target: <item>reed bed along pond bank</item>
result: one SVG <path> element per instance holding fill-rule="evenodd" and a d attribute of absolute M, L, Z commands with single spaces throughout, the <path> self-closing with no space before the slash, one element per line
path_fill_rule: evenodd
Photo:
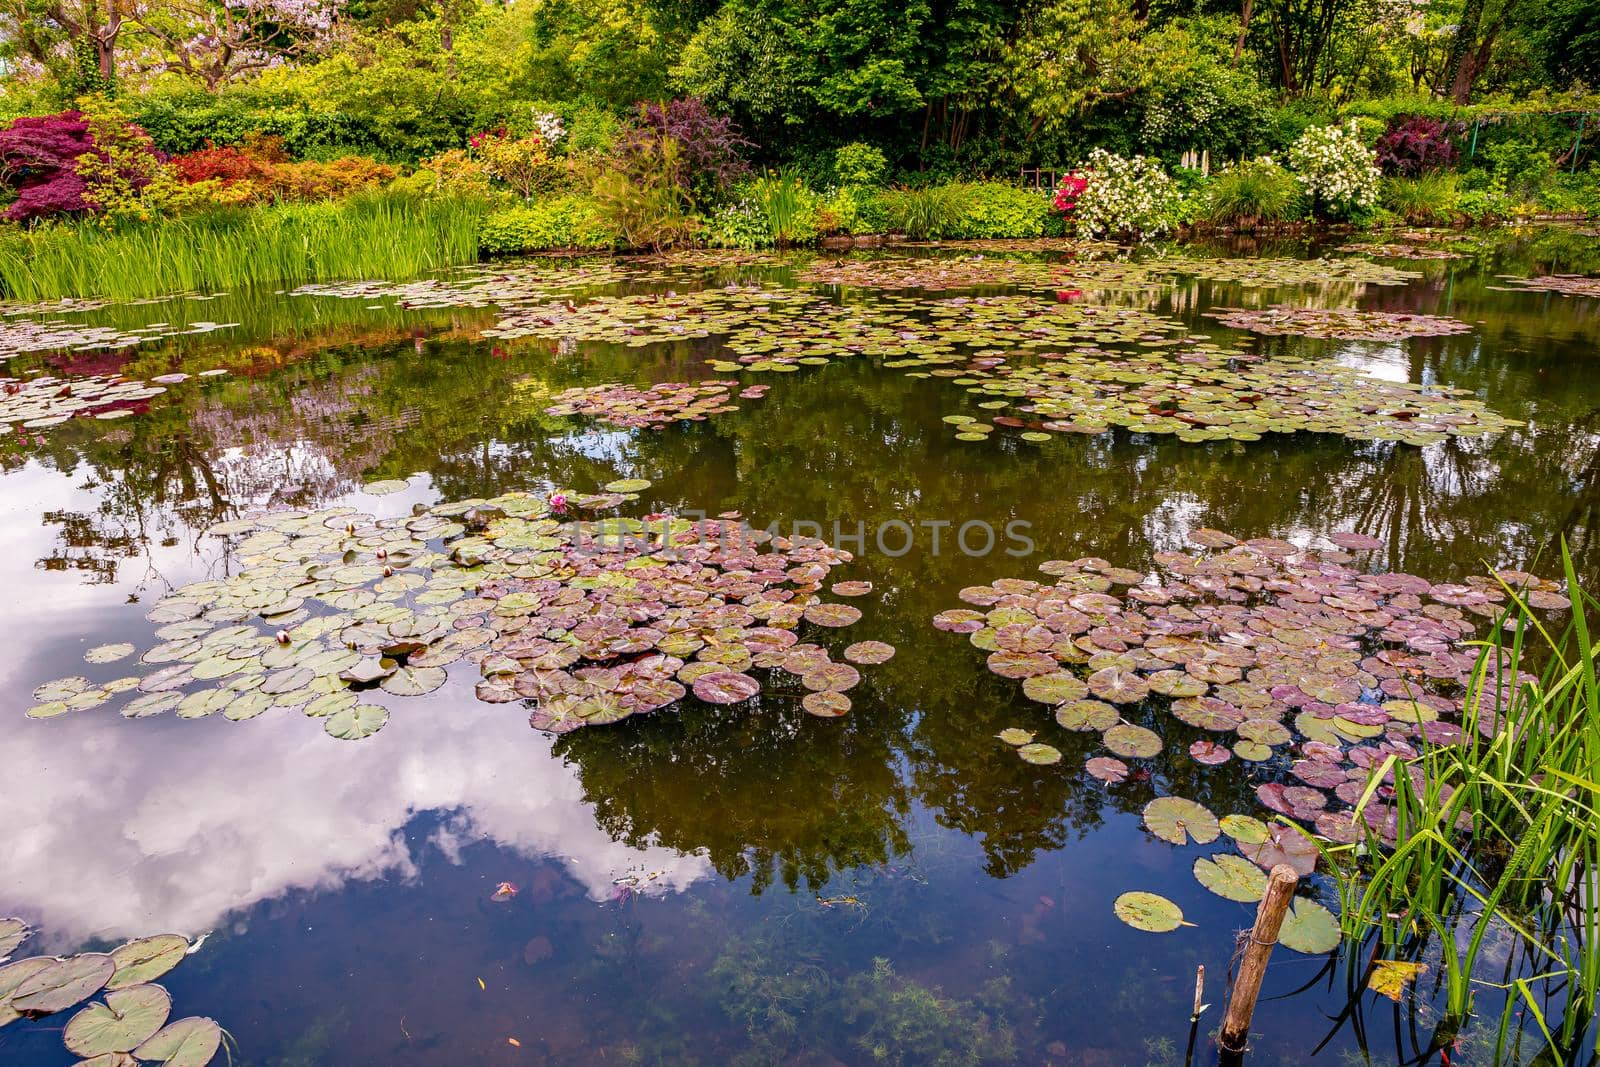
<path fill-rule="evenodd" d="M 0 237 L 0 284 L 8 298 L 25 301 L 94 297 L 142 300 L 182 292 L 216 292 L 247 288 L 271 288 L 317 281 L 365 278 L 399 279 L 476 261 L 482 205 L 468 198 L 417 198 L 375 194 L 337 202 L 298 203 L 220 210 L 158 222 L 106 226 L 94 221 L 31 230 L 15 229 Z"/>

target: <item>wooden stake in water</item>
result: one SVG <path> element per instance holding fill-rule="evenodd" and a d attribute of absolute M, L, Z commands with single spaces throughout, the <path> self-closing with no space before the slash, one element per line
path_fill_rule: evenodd
<path fill-rule="evenodd" d="M 1247 1044 L 1250 1024 L 1268 963 L 1299 878 L 1294 869 L 1284 863 L 1271 870 L 1267 887 L 1258 909 L 1229 998 L 1219 1038 L 1225 1061 L 1241 1057 Z"/>

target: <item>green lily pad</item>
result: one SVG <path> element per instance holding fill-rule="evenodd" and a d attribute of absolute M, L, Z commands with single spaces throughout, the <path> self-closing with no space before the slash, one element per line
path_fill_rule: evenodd
<path fill-rule="evenodd" d="M 10 1006 L 17 1012 L 30 1015 L 46 1015 L 65 1010 L 93 996 L 110 980 L 116 968 L 111 956 L 98 953 L 85 953 L 55 961 L 18 985 L 11 995 Z"/>
<path fill-rule="evenodd" d="M 1054 747 L 1047 744 L 1035 742 L 1021 745 L 1017 750 L 1018 755 L 1026 762 L 1038 765 L 1050 765 L 1058 763 L 1062 758 L 1062 753 Z"/>
<path fill-rule="evenodd" d="M 1265 843 L 1269 835 L 1268 824 L 1253 816 L 1238 814 L 1230 814 L 1222 817 L 1219 822 L 1220 830 L 1241 845 Z"/>
<path fill-rule="evenodd" d="M 375 734 L 386 724 L 389 718 L 388 708 L 372 704 L 354 704 L 333 712 L 324 719 L 324 729 L 332 737 L 347 740 L 360 740 Z"/>
<path fill-rule="evenodd" d="M 1257 866 L 1240 856 L 1228 854 L 1220 854 L 1213 857 L 1196 859 L 1193 868 L 1194 877 L 1208 890 L 1227 899 L 1246 903 L 1260 901 L 1267 887 L 1267 875 Z"/>
<path fill-rule="evenodd" d="M 189 940 L 179 935 L 167 934 L 132 940 L 109 953 L 117 968 L 105 988 L 114 990 L 147 983 L 169 972 L 182 960 L 189 950 Z"/>
<path fill-rule="evenodd" d="M 222 1030 L 213 1019 L 198 1017 L 189 1017 L 169 1024 L 133 1050 L 135 1058 L 147 1062 L 155 1061 L 165 1067 L 207 1067 L 221 1046 Z"/>
<path fill-rule="evenodd" d="M 12 1007 L 11 997 L 17 987 L 41 971 L 53 965 L 57 961 L 50 957 L 37 956 L 26 958 L 0 966 L 0 1028 L 23 1017 Z"/>
<path fill-rule="evenodd" d="M 424 695 L 441 687 L 447 679 L 447 673 L 442 667 L 407 667 L 399 668 L 384 677 L 379 683 L 379 688 L 390 694 L 403 697 Z"/>
<path fill-rule="evenodd" d="M 1182 797 L 1164 796 L 1151 800 L 1144 809 L 1143 820 L 1147 829 L 1158 837 L 1176 845 L 1184 845 L 1189 843 L 1206 844 L 1216 840 L 1220 831 L 1218 819 L 1202 805 Z"/>
<path fill-rule="evenodd" d="M 1150 758 L 1160 753 L 1162 746 L 1160 737 L 1150 730 L 1129 723 L 1120 723 L 1106 730 L 1103 736 L 1106 746 L 1114 753 L 1125 758 Z"/>
<path fill-rule="evenodd" d="M 1021 746 L 1032 742 L 1035 735 L 1030 731 L 1015 727 L 1010 727 L 1001 731 L 997 737 L 1008 745 Z"/>
<path fill-rule="evenodd" d="M 370 495 L 380 496 L 394 494 L 405 490 L 409 484 L 408 480 L 402 479 L 389 479 L 367 483 L 362 486 L 362 491 Z"/>
<path fill-rule="evenodd" d="M 106 664 L 123 659 L 135 652 L 135 646 L 130 643 L 115 643 L 96 646 L 87 650 L 84 655 L 85 661 L 92 664 Z"/>
<path fill-rule="evenodd" d="M 67 1024 L 63 1036 L 66 1048 L 84 1058 L 116 1052 L 130 1052 L 161 1029 L 170 1014 L 171 1000 L 166 990 L 156 985 L 135 985 L 124 989 L 107 991 L 104 1003 L 92 1003 L 72 1017 Z"/>
<path fill-rule="evenodd" d="M 21 919 L 15 918 L 0 919 L 0 961 L 7 959 L 31 934 L 31 927 Z"/>
<path fill-rule="evenodd" d="M 653 483 L 648 479 L 634 478 L 630 479 L 619 479 L 606 484 L 603 488 L 608 492 L 629 494 L 641 492 L 652 487 Z"/>
<path fill-rule="evenodd" d="M 1337 918 L 1324 906 L 1314 901 L 1298 897 L 1293 900 L 1290 912 L 1285 917 L 1279 933 L 1279 942 L 1294 951 L 1315 955 L 1329 953 L 1339 946 L 1342 935 Z"/>
<path fill-rule="evenodd" d="M 1121 894 L 1114 903 L 1114 912 L 1121 921 L 1138 930 L 1161 933 L 1174 931 L 1184 924 L 1183 913 L 1176 904 L 1164 897 L 1149 892 L 1136 891 Z"/>

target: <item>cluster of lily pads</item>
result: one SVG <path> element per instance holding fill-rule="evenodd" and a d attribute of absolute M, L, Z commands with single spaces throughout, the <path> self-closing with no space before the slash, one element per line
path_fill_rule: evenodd
<path fill-rule="evenodd" d="M 509 495 L 415 508 L 411 515 L 379 520 L 348 508 L 275 513 L 217 524 L 207 533 L 228 540 L 237 566 L 229 577 L 192 583 L 166 596 L 147 613 L 161 641 L 140 656 L 140 673 L 97 683 L 77 675 L 37 687 L 30 717 L 48 718 L 98 707 L 127 692 L 121 713 L 133 719 L 173 711 L 180 717 L 252 718 L 270 709 L 303 709 L 337 739 L 364 739 L 388 722 L 389 709 L 367 698 L 376 692 L 398 697 L 423 695 L 445 684 L 448 665 L 464 658 L 481 669 L 477 695 L 486 702 L 531 701 L 533 726 L 558 733 L 664 707 L 693 691 L 703 701 L 722 704 L 748 700 L 762 689 L 748 668 L 778 668 L 800 679 L 805 710 L 825 717 L 845 714 L 859 676 L 852 663 L 881 663 L 894 649 L 873 641 L 851 645 L 837 662 L 821 644 L 799 641 L 803 623 L 823 632 L 855 623 L 861 610 L 819 596 L 829 571 L 851 558 L 816 539 L 774 537 L 729 515 L 698 523 L 665 515 L 565 521 L 567 512 L 614 509 L 651 485 L 643 479 L 613 481 L 599 494 Z M 87 662 L 110 665 L 133 655 L 134 645 L 122 643 L 89 649 Z M 836 582 L 830 591 L 846 598 L 870 593 L 870 583 Z"/>
<path fill-rule="evenodd" d="M 1364 832 L 1352 810 L 1367 786 L 1370 770 L 1391 755 L 1409 760 L 1421 746 L 1461 743 L 1459 712 L 1478 654 L 1470 645 L 1483 622 L 1496 616 L 1506 599 L 1501 583 L 1518 589 L 1528 606 L 1541 611 L 1571 607 L 1559 584 L 1516 570 L 1438 585 L 1411 574 L 1362 571 L 1356 554 L 1382 547 L 1378 540 L 1356 533 L 1335 534 L 1333 549 L 1313 550 L 1271 537 L 1241 541 L 1221 531 L 1200 529 L 1190 536 L 1200 550 L 1158 552 L 1148 574 L 1094 558 L 1048 561 L 1039 568 L 1056 581 L 1006 579 L 961 590 L 961 599 L 977 607 L 946 610 L 933 617 L 937 629 L 964 634 L 987 655 L 991 672 L 1019 680 L 1025 697 L 1049 707 L 1063 729 L 1100 732 L 1110 755 L 1091 758 L 1085 770 L 1109 784 L 1126 778 L 1130 760 L 1154 758 L 1168 746 L 1162 733 L 1132 721 L 1137 708 L 1203 732 L 1187 749 L 1190 759 L 1203 766 L 1243 760 L 1278 773 L 1256 791 L 1261 804 L 1336 842 L 1355 842 Z M 1242 854 L 1265 869 L 1284 861 L 1309 875 L 1317 858 L 1313 844 L 1289 826 L 1236 822 Z M 1147 823 L 1155 834 L 1178 843 L 1216 840 L 1218 820 L 1184 800 L 1181 834 L 1168 833 L 1166 819 Z M 1394 838 L 1393 785 L 1381 784 L 1359 817 L 1376 833 Z M 1019 728 L 1002 735 L 1029 763 L 1059 763 L 1061 752 Z"/>
<path fill-rule="evenodd" d="M 1566 275 L 1557 274 L 1536 277 L 1507 279 L 1513 288 L 1550 292 L 1565 296 L 1600 297 L 1600 277 L 1594 276 Z"/>
<path fill-rule="evenodd" d="M 732 284 L 725 287 L 702 289 L 680 294 L 675 292 L 596 297 L 581 303 L 570 301 L 504 307 L 497 324 L 482 331 L 484 336 L 511 339 L 529 337 L 560 340 L 601 341 L 636 347 L 667 341 L 702 338 L 733 331 L 755 317 L 787 306 L 811 302 L 811 296 L 791 290 Z"/>
<path fill-rule="evenodd" d="M 1416 337 L 1440 336 L 1472 332 L 1472 325 L 1456 319 L 1440 316 L 1345 309 L 1322 309 L 1278 305 L 1263 309 L 1223 308 L 1205 313 L 1226 326 L 1271 336 L 1287 335 L 1346 340 L 1398 341 Z"/>
<path fill-rule="evenodd" d="M 0 919 L 0 1028 L 24 1018 L 40 1018 L 64 1012 L 103 993 L 68 1019 L 61 1034 L 68 1050 L 93 1067 L 135 1067 L 143 1061 L 173 1067 L 205 1067 L 221 1048 L 224 1033 L 212 1018 L 191 1017 L 169 1022 L 172 1004 L 166 988 L 152 983 L 178 965 L 193 947 L 180 935 L 162 935 L 134 940 L 107 953 L 87 952 L 68 957 L 36 956 L 5 962 L 32 932 L 20 919 Z"/>
<path fill-rule="evenodd" d="M 134 414 L 134 405 L 166 392 L 166 386 L 190 379 L 188 374 L 176 373 L 153 378 L 150 382 L 105 375 L 79 376 L 67 379 L 46 375 L 5 381 L 0 390 L 0 425 L 27 430 L 40 430 L 63 423 L 74 417 L 93 417 L 105 421 Z M 202 377 L 226 374 L 224 370 L 204 371 Z"/>
<path fill-rule="evenodd" d="M 180 327 L 163 321 L 129 330 L 49 319 L 0 317 L 0 362 L 21 354 L 52 351 L 90 351 L 125 348 L 172 336 L 208 333 L 238 325 L 234 323 L 196 322 Z"/>
<path fill-rule="evenodd" d="M 1186 441 L 1257 440 L 1267 433 L 1324 432 L 1359 440 L 1392 440 L 1417 445 L 1434 444 L 1452 436 L 1496 433 L 1516 424 L 1459 390 L 1444 386 L 1382 381 L 1339 364 L 1316 364 L 1284 356 L 1269 359 L 1230 350 L 1193 338 L 1181 338 L 1160 354 L 1123 355 L 1090 346 L 1067 352 L 1042 354 L 1037 362 L 1013 365 L 999 352 L 978 352 L 960 371 L 956 382 L 981 399 L 976 406 L 996 413 L 1011 408 L 1022 414 L 980 417 L 962 414 L 946 416 L 960 440 L 982 441 L 998 427 L 1021 428 L 1024 440 L 1042 441 L 1057 433 L 1099 434 L 1115 426 L 1146 433 L 1170 433 Z"/>
<path fill-rule="evenodd" d="M 1153 276 L 1149 268 L 1129 260 L 1086 260 L 1079 262 L 993 258 L 983 255 L 960 256 L 871 258 L 852 257 L 814 262 L 796 276 L 802 282 L 872 289 L 897 289 L 935 291 L 1003 286 L 1030 289 L 1056 289 L 1067 280 L 1090 281 L 1107 288 L 1131 284 L 1139 289 L 1151 284 Z"/>
<path fill-rule="evenodd" d="M 1443 248 L 1407 242 L 1403 243 L 1372 243 L 1358 242 L 1339 246 L 1335 250 L 1341 252 L 1365 254 L 1379 258 L 1426 260 L 1447 260 L 1468 258 L 1466 253 Z"/>
<path fill-rule="evenodd" d="M 663 382 L 644 389 L 629 384 L 611 383 L 569 389 L 553 397 L 554 403 L 544 409 L 546 414 L 560 416 L 580 415 L 593 417 L 614 426 L 624 428 L 656 428 L 680 421 L 702 421 L 711 415 L 737 410 L 733 391 L 738 388 L 737 399 L 759 399 L 769 389 L 766 385 L 755 385 L 742 388 L 737 380 L 709 380 L 698 382 Z"/>
<path fill-rule="evenodd" d="M 1238 284 L 1247 287 L 1264 288 L 1302 286 L 1319 286 L 1338 281 L 1388 286 L 1404 284 L 1422 277 L 1418 272 L 1404 270 L 1358 257 L 1303 259 L 1263 258 L 1217 258 L 1173 259 L 1165 261 L 1169 272 L 1217 282 Z"/>

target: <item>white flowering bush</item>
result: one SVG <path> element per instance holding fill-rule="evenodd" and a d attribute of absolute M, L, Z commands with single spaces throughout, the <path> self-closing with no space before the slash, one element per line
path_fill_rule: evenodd
<path fill-rule="evenodd" d="M 554 113 L 535 110 L 532 117 L 534 131 L 546 146 L 552 147 L 562 140 L 566 132 L 566 128 L 561 118 Z"/>
<path fill-rule="evenodd" d="M 1140 155 L 1123 157 L 1096 147 L 1082 170 L 1088 180 L 1071 216 L 1080 234 L 1098 236 L 1107 234 L 1128 233 L 1143 236 L 1156 236 L 1172 228 L 1178 220 L 1183 197 L 1177 184 L 1158 160 Z"/>
<path fill-rule="evenodd" d="M 1347 218 L 1375 207 L 1379 198 L 1382 176 L 1374 152 L 1362 142 L 1353 119 L 1348 126 L 1313 127 L 1306 130 L 1288 152 L 1288 162 L 1304 192 L 1311 198 L 1315 210 L 1330 217 Z"/>

